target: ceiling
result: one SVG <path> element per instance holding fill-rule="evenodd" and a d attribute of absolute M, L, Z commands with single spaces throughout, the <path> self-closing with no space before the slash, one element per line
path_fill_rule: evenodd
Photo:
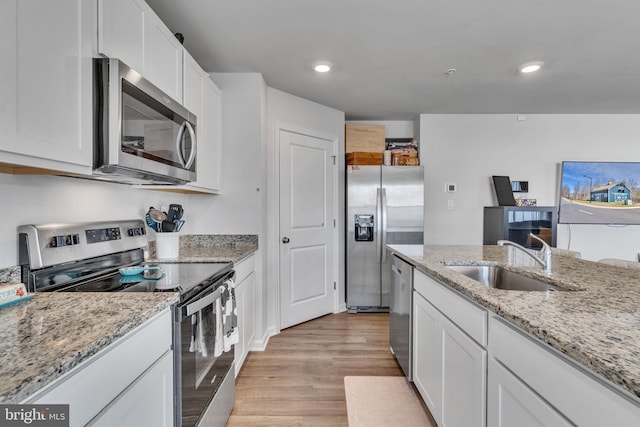
<path fill-rule="evenodd" d="M 409 120 L 422 113 L 640 113 L 640 2 L 629 0 L 588 1 L 579 0 L 298 0 L 146 0 L 173 32 L 181 32 L 185 38 L 184 45 L 207 72 L 254 72 L 262 74 L 268 86 L 345 112 L 347 120 Z M 542 70 L 529 76 L 517 73 L 518 66 L 529 61 L 545 61 Z M 331 62 L 334 68 L 327 74 L 316 73 L 311 66 L 320 59 Z"/>

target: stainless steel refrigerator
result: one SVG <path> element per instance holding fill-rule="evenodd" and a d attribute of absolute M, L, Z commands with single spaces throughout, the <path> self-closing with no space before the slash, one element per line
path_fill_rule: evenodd
<path fill-rule="evenodd" d="M 347 227 L 346 246 L 346 304 L 349 312 L 388 311 L 391 276 L 391 261 L 385 248 L 386 244 L 423 244 L 424 171 L 422 166 L 347 166 L 346 182 L 347 190 L 346 215 Z"/>

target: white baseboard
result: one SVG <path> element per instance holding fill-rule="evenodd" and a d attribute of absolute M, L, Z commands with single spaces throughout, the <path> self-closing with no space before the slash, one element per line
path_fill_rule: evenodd
<path fill-rule="evenodd" d="M 249 351 L 264 351 L 268 343 L 270 337 L 278 334 L 279 332 L 273 327 L 269 327 L 265 332 L 264 336 L 260 339 L 254 339 L 249 347 Z"/>
<path fill-rule="evenodd" d="M 346 303 L 343 303 L 338 306 L 338 310 L 334 313 L 340 313 L 346 311 L 347 311 Z"/>

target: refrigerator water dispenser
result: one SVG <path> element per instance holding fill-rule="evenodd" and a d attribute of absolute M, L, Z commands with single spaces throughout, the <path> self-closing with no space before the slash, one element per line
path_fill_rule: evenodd
<path fill-rule="evenodd" d="M 355 214 L 355 241 L 373 241 L 373 215 Z"/>

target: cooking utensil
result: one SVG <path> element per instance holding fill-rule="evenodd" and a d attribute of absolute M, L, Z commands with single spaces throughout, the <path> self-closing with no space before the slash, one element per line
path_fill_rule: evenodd
<path fill-rule="evenodd" d="M 161 270 L 161 268 L 156 266 L 131 266 L 133 267 L 128 267 L 120 268 L 119 270 L 120 274 L 126 276 L 139 275 L 148 270 Z"/>
<path fill-rule="evenodd" d="M 157 232 L 163 232 L 162 227 L 162 222 L 166 220 L 167 215 L 163 212 L 152 207 L 152 208 L 149 209 L 149 213 L 150 217 L 157 225 Z"/>
<path fill-rule="evenodd" d="M 169 207 L 167 214 L 167 220 L 173 222 L 182 218 L 184 212 L 182 206 L 179 204 L 170 204 Z"/>
<path fill-rule="evenodd" d="M 175 231 L 176 225 L 174 222 L 170 221 L 167 219 L 162 222 L 162 231 L 165 232 L 171 232 Z"/>
<path fill-rule="evenodd" d="M 181 230 L 185 222 L 185 220 L 177 220 L 179 221 L 174 221 L 175 225 L 176 223 L 175 231 L 178 232 Z"/>
<path fill-rule="evenodd" d="M 157 226 L 155 222 L 151 217 L 149 211 L 147 211 L 147 213 L 145 215 L 146 224 L 152 229 L 155 231 L 157 231 Z M 150 207 L 149 210 L 153 209 L 154 208 Z"/>

